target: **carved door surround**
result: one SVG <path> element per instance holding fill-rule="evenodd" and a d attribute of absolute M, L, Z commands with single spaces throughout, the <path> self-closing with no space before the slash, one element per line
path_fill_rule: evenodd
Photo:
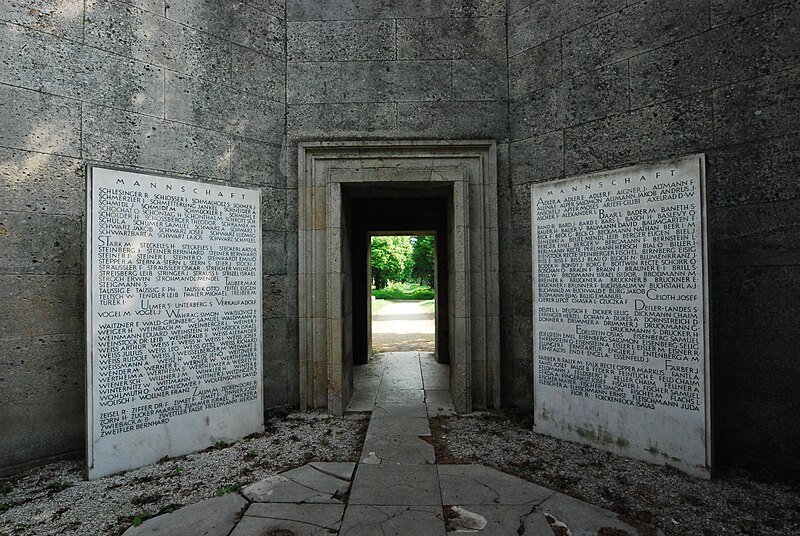
<path fill-rule="evenodd" d="M 500 407 L 497 179 L 497 157 L 495 141 L 321 141 L 299 143 L 298 197 L 299 201 L 299 340 L 300 408 L 327 407 L 330 413 L 342 415 L 352 393 L 352 276 L 348 258 L 348 222 L 343 206 L 342 189 L 348 185 L 364 188 L 399 187 L 423 190 L 435 187 L 448 189 L 449 298 L 448 303 L 450 360 L 450 388 L 456 411 Z"/>

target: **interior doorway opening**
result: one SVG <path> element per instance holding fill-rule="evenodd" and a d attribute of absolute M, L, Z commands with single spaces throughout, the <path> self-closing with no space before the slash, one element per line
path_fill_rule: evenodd
<path fill-rule="evenodd" d="M 368 273 L 368 282 L 370 289 L 368 308 L 368 351 L 370 355 L 398 352 L 421 352 L 436 355 L 436 242 L 436 234 L 432 232 L 409 234 L 388 233 L 371 233 Z"/>
<path fill-rule="evenodd" d="M 367 326 L 367 231 L 435 229 L 440 240 L 436 300 L 436 364 L 449 363 L 449 393 L 458 412 L 500 406 L 500 378 L 497 228 L 497 147 L 492 140 L 385 140 L 381 141 L 312 141 L 298 144 L 298 229 L 299 385 L 300 405 L 304 408 L 326 407 L 333 414 L 342 415 L 354 393 L 354 366 L 368 363 Z M 386 206 L 376 209 L 378 199 Z"/>

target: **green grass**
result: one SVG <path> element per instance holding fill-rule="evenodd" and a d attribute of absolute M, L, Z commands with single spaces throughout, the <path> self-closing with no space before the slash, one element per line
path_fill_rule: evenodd
<path fill-rule="evenodd" d="M 429 287 L 415 284 L 399 283 L 393 283 L 385 288 L 378 290 L 373 290 L 372 295 L 378 299 L 391 300 L 429 300 L 434 298 L 434 290 Z"/>

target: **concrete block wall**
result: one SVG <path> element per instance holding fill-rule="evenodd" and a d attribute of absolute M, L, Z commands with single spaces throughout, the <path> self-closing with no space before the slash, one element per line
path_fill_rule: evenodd
<path fill-rule="evenodd" d="M 7 433 L 0 468 L 84 449 L 84 168 L 88 161 L 261 188 L 263 197 L 265 402 L 267 406 L 298 403 L 297 144 L 300 140 L 373 139 L 494 139 L 498 144 L 501 339 L 503 404 L 532 405 L 530 184 L 694 152 L 707 153 L 713 322 L 715 454 L 719 463 L 775 464 L 797 468 L 799 438 L 797 373 L 798 229 L 798 83 L 800 58 L 797 1 L 691 0 L 676 2 L 621 0 L 448 0 L 425 2 L 410 0 L 235 0 L 96 0 L 42 3 L 8 0 L 0 11 L 0 427 Z"/>
<path fill-rule="evenodd" d="M 705 152 L 707 159 L 712 324 L 714 453 L 718 465 L 776 466 L 800 471 L 800 389 L 797 382 L 798 305 L 800 301 L 797 229 L 800 224 L 800 188 L 796 175 L 800 162 L 800 100 L 800 1 L 692 0 L 677 2 L 606 0 L 593 2 L 510 0 L 508 14 L 510 126 L 511 225 L 513 229 L 513 360 L 519 373 L 530 379 L 531 319 L 530 184 L 684 154 Z M 530 404 L 530 385 L 519 381 L 507 396 L 518 405 Z"/>
<path fill-rule="evenodd" d="M 287 247 L 285 152 L 285 8 L 280 1 L 217 2 L 210 0 L 89 0 L 78 2 L 3 2 L 0 11 L 0 288 L 0 423 L 4 436 L 0 467 L 7 471 L 21 463 L 83 451 L 85 423 L 85 368 L 84 317 L 85 167 L 87 163 L 127 167 L 261 189 L 264 201 L 264 308 L 266 405 L 296 403 L 297 393 L 291 391 L 292 364 L 297 360 L 287 348 L 291 326 L 287 286 Z"/>
<path fill-rule="evenodd" d="M 287 0 L 287 127 L 290 185 L 296 186 L 297 142 L 305 140 L 447 139 L 491 139 L 497 141 L 500 155 L 499 181 L 507 182 L 507 134 L 508 128 L 506 11 L 505 0 L 446 0 L 433 2 L 412 0 L 368 0 L 357 2 L 350 0 Z M 297 237 L 286 245 L 296 260 Z M 290 205 L 296 206 L 296 190 L 290 190 Z"/>
<path fill-rule="evenodd" d="M 287 130 L 291 139 L 326 138 L 487 138 L 504 140 L 507 130 L 505 8 L 504 0 L 452 0 L 433 2 L 369 0 L 356 4 L 350 0 L 333 0 L 322 3 L 311 0 L 287 0 Z"/>

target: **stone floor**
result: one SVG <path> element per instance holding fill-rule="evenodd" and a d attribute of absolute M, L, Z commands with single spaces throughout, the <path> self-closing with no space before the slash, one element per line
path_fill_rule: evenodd
<path fill-rule="evenodd" d="M 611 512 L 487 467 L 476 465 L 436 465 L 433 446 L 420 438 L 430 436 L 429 417 L 454 412 L 447 387 L 448 366 L 435 363 L 429 353 L 408 352 L 383 354 L 355 370 L 355 392 L 348 411 L 373 411 L 360 463 L 311 463 L 250 485 L 240 493 L 207 500 L 155 518 L 125 532 L 127 536 L 149 535 L 260 536 L 310 536 L 337 534 L 344 536 L 441 536 L 470 532 L 488 536 L 557 535 L 639 534 Z"/>

